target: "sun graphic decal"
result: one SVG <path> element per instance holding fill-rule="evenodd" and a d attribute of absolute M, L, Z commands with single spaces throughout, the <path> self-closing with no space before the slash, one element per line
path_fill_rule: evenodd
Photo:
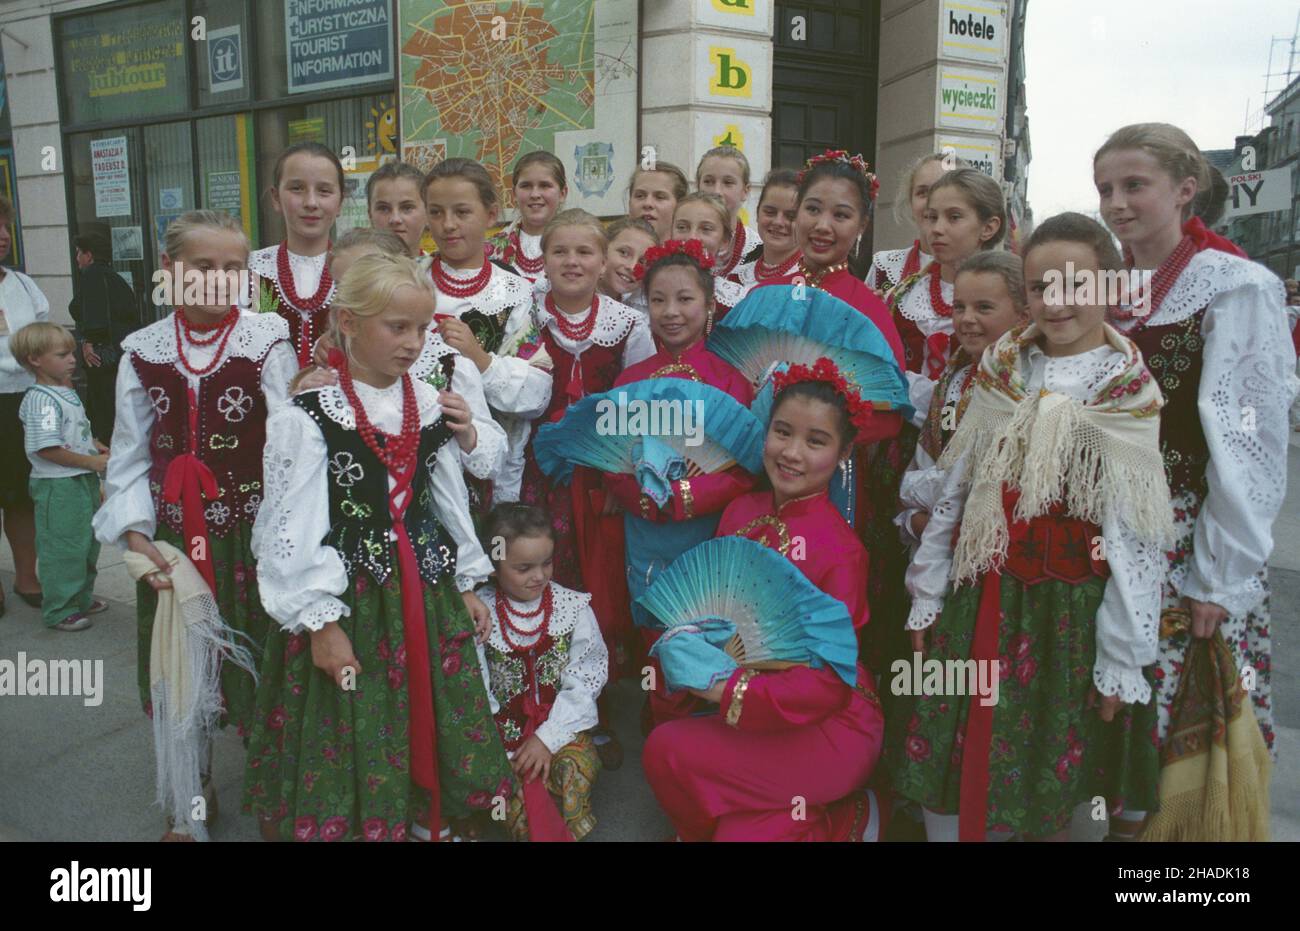
<path fill-rule="evenodd" d="M 367 151 L 373 155 L 396 154 L 397 128 L 397 119 L 396 108 L 391 101 L 384 99 L 370 109 L 370 119 L 364 124 L 367 131 Z"/>

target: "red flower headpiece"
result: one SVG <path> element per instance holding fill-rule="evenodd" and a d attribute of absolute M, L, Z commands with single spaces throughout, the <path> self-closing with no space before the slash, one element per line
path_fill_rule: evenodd
<path fill-rule="evenodd" d="M 783 371 L 777 371 L 772 377 L 774 397 L 790 385 L 801 382 L 823 382 L 831 385 L 838 394 L 845 398 L 851 423 L 857 428 L 859 437 L 866 432 L 875 409 L 872 403 L 864 399 L 858 386 L 844 377 L 831 359 L 823 356 L 816 360 L 813 366 L 794 365 Z"/>
<path fill-rule="evenodd" d="M 808 159 L 803 170 L 798 173 L 798 180 L 801 184 L 808 171 L 822 163 L 842 163 L 848 165 L 868 180 L 870 199 L 875 202 L 879 188 L 879 181 L 876 175 L 870 171 L 870 166 L 860 154 L 850 155 L 846 150 L 840 149 L 836 150 L 826 149 L 823 154 Z"/>
<path fill-rule="evenodd" d="M 669 256 L 680 253 L 688 256 L 705 270 L 712 270 L 715 262 L 706 252 L 701 241 L 697 239 L 684 240 L 670 239 L 657 246 L 648 247 L 641 260 L 634 266 L 633 273 L 635 279 L 640 282 L 653 264 Z"/>

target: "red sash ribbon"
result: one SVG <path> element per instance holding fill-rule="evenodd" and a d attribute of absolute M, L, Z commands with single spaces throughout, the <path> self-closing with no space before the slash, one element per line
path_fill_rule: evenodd
<path fill-rule="evenodd" d="M 543 778 L 539 777 L 527 782 L 520 781 L 524 808 L 527 817 L 530 842 L 571 842 L 575 840 L 567 825 L 556 806 Z M 524 658 L 527 668 L 527 688 L 523 698 L 522 709 L 526 717 L 524 739 L 531 737 L 546 719 L 550 710 L 550 706 L 543 707 L 536 697 L 536 666 L 539 650 L 534 649 L 524 652 Z"/>
<path fill-rule="evenodd" d="M 422 584 L 418 564 L 403 519 L 411 498 L 410 488 L 419 461 L 417 457 L 405 471 L 392 474 L 396 484 L 389 494 L 389 506 L 397 542 L 396 546 L 400 577 L 404 635 L 406 650 L 406 669 L 410 702 L 409 735 L 412 777 L 416 783 L 431 792 L 430 825 L 435 832 L 441 824 L 441 816 L 437 756 L 436 724 L 431 676 L 430 651 Z"/>
<path fill-rule="evenodd" d="M 189 427 L 188 436 L 189 452 L 175 458 L 169 463 L 164 477 L 162 497 L 165 502 L 180 505 L 182 513 L 183 548 L 215 595 L 216 591 L 215 573 L 211 559 L 207 551 L 208 536 L 204 511 L 204 501 L 212 501 L 218 497 L 219 491 L 214 474 L 199 456 L 198 431 L 198 406 L 195 390 L 187 386 Z M 196 550 L 194 544 L 195 538 L 203 540 L 203 545 Z"/>
<path fill-rule="evenodd" d="M 960 780 L 959 841 L 984 841 L 986 836 L 991 740 L 994 706 L 983 704 L 978 696 L 972 696 L 969 701 L 962 754 Z M 995 570 L 985 573 L 970 656 L 978 663 L 998 661 L 999 632 L 1001 617 L 1001 572 Z"/>

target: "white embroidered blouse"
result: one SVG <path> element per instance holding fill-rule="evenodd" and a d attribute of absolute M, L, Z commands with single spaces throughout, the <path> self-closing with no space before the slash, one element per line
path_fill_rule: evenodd
<path fill-rule="evenodd" d="M 923 276 L 912 285 L 897 303 L 897 312 L 916 326 L 926 339 L 936 333 L 944 333 L 950 338 L 950 349 L 955 349 L 954 327 L 951 316 L 942 316 L 934 308 L 930 297 L 929 279 Z M 920 372 L 904 372 L 908 382 L 909 397 L 915 409 L 912 424 L 918 427 L 924 422 L 936 382 L 927 376 L 933 357 L 930 346 L 926 343 Z M 951 304 L 954 292 L 954 284 L 940 280 L 940 291 L 943 300 Z"/>
<path fill-rule="evenodd" d="M 1258 576 L 1265 566 L 1273 548 L 1272 528 L 1285 496 L 1289 434 L 1288 410 L 1297 393 L 1296 355 L 1288 328 L 1283 283 L 1263 265 L 1212 248 L 1195 254 L 1147 325 L 1175 324 L 1205 309 L 1200 331 L 1204 341 L 1198 403 L 1200 419 L 1211 457 L 1207 470 L 1208 492 L 1197 518 L 1191 555 L 1169 579 L 1179 595 L 1218 604 L 1237 617 L 1256 608 L 1265 594 Z M 1122 333 L 1132 328 L 1132 321 L 1116 323 Z"/>
<path fill-rule="evenodd" d="M 1119 695 L 1125 702 L 1146 702 L 1151 690 L 1142 673 L 1143 667 L 1155 662 L 1165 560 L 1161 544 L 1139 538 L 1129 527 L 1123 515 L 1107 511 L 1101 527 L 1103 551 L 1111 572 L 1096 619 L 1096 656 L 1092 681 L 1101 695 Z M 950 585 L 954 531 L 960 524 L 969 484 L 964 457 L 943 474 L 943 486 L 906 574 L 906 585 L 913 601 L 906 627 L 914 631 L 931 626 L 941 613 Z M 1027 393 L 1032 396 L 1040 391 L 1060 393 L 1080 401 L 1090 400 L 1125 367 L 1125 355 L 1107 345 L 1072 357 L 1048 357 L 1037 345 L 1026 349 Z"/>

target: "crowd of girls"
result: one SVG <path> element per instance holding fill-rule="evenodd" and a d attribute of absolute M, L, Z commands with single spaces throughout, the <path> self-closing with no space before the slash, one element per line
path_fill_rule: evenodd
<path fill-rule="evenodd" d="M 259 284 L 251 307 L 184 303 L 125 341 L 104 503 L 92 519 L 96 538 L 128 549 L 138 583 L 140 699 L 154 720 L 168 840 L 204 838 L 217 802 L 208 780 L 215 722 L 237 726 L 248 752 L 242 802 L 268 839 L 292 840 L 583 839 L 598 824 L 591 793 L 599 770 L 623 765 L 610 704 L 635 702 L 642 721 L 644 778 L 681 840 L 879 839 L 890 816 L 933 839 L 1064 839 L 1077 804 L 1103 796 L 1113 838 L 1201 836 L 1203 799 L 1217 799 L 1215 836 L 1264 837 L 1272 737 L 1267 561 L 1285 484 L 1287 413 L 1296 385 L 1281 282 L 1200 222 L 1211 175 L 1195 145 L 1176 127 L 1144 123 L 1114 132 L 1094 159 L 1101 224 L 1075 213 L 1045 219 L 1014 254 L 1004 248 L 1009 221 L 998 184 L 974 169 L 928 154 L 903 173 L 894 208 L 917 227 L 910 247 L 875 253 L 864 281 L 850 270 L 870 232 L 878 185 L 862 158 L 834 151 L 762 180 L 754 228 L 744 222 L 751 166 L 735 147 L 707 151 L 694 176 L 663 160 L 637 168 L 627 186 L 628 215 L 609 224 L 570 208 L 564 163 L 546 151 L 523 154 L 510 176 L 515 218 L 497 231 L 503 201 L 482 164 L 450 158 L 425 173 L 401 162 L 382 166 L 365 186 L 371 227 L 331 240 L 345 186 L 339 158 L 318 143 L 293 144 L 276 160 L 269 197 L 285 228 L 282 241 L 252 252 L 239 223 L 219 211 L 191 211 L 168 226 L 162 265 L 203 269 L 209 285 L 250 270 Z M 773 549 L 846 612 L 860 647 L 855 676 L 817 664 L 742 667 L 705 688 L 670 689 L 641 597 L 679 557 L 713 538 L 738 536 Z M 573 430 L 587 397 L 662 379 L 760 413 L 761 456 L 708 471 L 574 468 L 561 479 L 542 459 L 539 435 Z M 757 378 L 715 353 L 717 328 L 742 329 L 756 304 L 785 296 L 809 288 L 850 309 L 899 388 L 898 404 L 875 403 L 836 361 L 784 359 Z M 995 669 L 997 702 L 967 692 L 917 695 L 891 685 L 893 667 L 924 658 Z M 1150 272 L 1151 287 L 1117 300 L 1062 301 L 1053 282 L 1125 269 Z M 1221 670 L 1220 721 L 1186 697 L 1183 676 Z M 1232 740 L 1175 741 L 1198 726 Z M 207 822 L 179 801 L 207 794 Z M 1256 680 L 1247 698 L 1233 685 L 1248 666 Z M 197 603 L 205 623 L 177 624 Z M 1201 765 L 1220 750 L 1228 766 Z"/>

